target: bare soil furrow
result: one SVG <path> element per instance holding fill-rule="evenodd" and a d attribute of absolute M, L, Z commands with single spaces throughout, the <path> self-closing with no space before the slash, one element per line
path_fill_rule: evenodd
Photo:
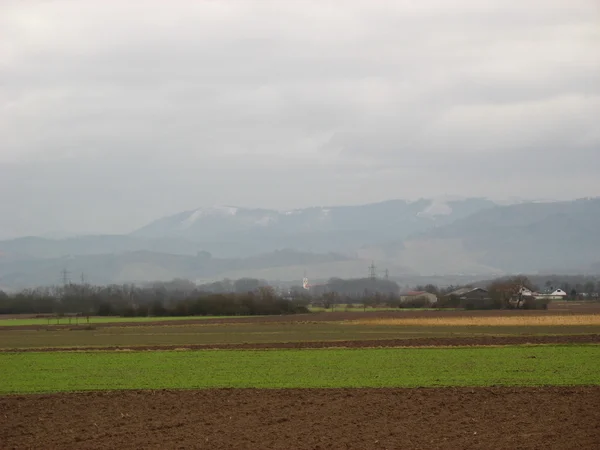
<path fill-rule="evenodd" d="M 230 389 L 191 391 L 123 391 L 41 395 L 16 395 L 0 397 L 0 448 L 87 449 L 171 449 L 182 448 L 227 449 L 397 449 L 401 448 L 420 449 L 591 449 L 600 447 L 600 387 L 546 387 L 542 388 L 438 388 L 416 389 L 298 389 L 280 390 Z"/>

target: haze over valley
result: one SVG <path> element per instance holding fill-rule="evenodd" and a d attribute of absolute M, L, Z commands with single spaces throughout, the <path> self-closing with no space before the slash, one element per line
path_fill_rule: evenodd
<path fill-rule="evenodd" d="M 184 278 L 199 282 L 249 277 L 282 282 L 297 282 L 306 274 L 315 280 L 326 280 L 332 277 L 364 277 L 372 261 L 378 268 L 381 277 L 386 269 L 390 277 L 407 282 L 433 276 L 462 277 L 477 279 L 515 273 L 595 273 L 600 267 L 600 199 L 584 199 L 560 202 L 521 202 L 509 205 L 499 205 L 482 197 L 449 200 L 422 199 L 415 201 L 394 200 L 378 203 L 354 206 L 317 207 L 279 211 L 275 210 L 226 207 L 200 208 L 161 218 L 127 234 L 88 235 L 54 238 L 32 236 L 0 241 L 0 285 L 8 289 L 59 283 L 61 271 L 67 270 L 77 282 L 81 274 L 90 282 L 100 284 L 130 282 L 136 283 Z"/>

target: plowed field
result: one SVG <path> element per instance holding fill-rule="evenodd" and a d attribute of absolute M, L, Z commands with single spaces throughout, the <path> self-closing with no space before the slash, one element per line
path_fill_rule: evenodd
<path fill-rule="evenodd" d="M 587 335 L 559 335 L 537 336 L 487 336 L 444 338 L 390 339 L 370 340 L 315 341 L 251 343 L 179 345 L 150 345 L 102 347 L 52 347 L 9 349 L 0 348 L 0 352 L 54 352 L 81 351 L 166 350 L 236 349 L 288 349 L 343 348 L 385 348 L 408 347 L 449 347 L 482 346 L 527 345 L 554 344 L 600 344 L 600 334 L 591 334 Z"/>
<path fill-rule="evenodd" d="M 592 449 L 600 446 L 600 387 L 549 387 L 541 388 L 354 389 L 259 390 L 249 389 L 189 391 L 136 391 L 0 397 L 0 448 L 77 449 L 164 449 L 187 448 L 223 449 L 467 449 Z"/>

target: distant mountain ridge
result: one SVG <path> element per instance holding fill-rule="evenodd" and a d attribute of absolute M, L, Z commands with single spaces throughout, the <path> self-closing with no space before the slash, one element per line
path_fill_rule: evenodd
<path fill-rule="evenodd" d="M 235 278 L 249 276 L 272 280 L 298 280 L 306 270 L 312 279 L 325 279 L 331 276 L 348 277 L 365 276 L 369 264 L 374 261 L 381 270 L 389 269 L 391 275 L 452 276 L 494 276 L 512 273 L 556 272 L 561 273 L 596 273 L 600 262 L 600 198 L 593 198 L 559 202 L 520 202 L 510 205 L 498 205 L 488 199 L 422 199 L 415 201 L 396 200 L 357 206 L 315 207 L 284 211 L 228 207 L 199 208 L 159 219 L 127 235 L 94 235 L 52 239 L 30 237 L 0 241 L 0 285 L 54 283 L 63 267 L 74 273 L 85 272 L 89 277 L 103 282 L 120 281 L 146 281 L 176 277 L 199 279 Z"/>
<path fill-rule="evenodd" d="M 253 243 L 264 251 L 271 251 L 281 247 L 315 251 L 354 251 L 359 243 L 365 244 L 385 241 L 387 239 L 403 239 L 412 234 L 447 224 L 479 211 L 496 206 L 494 202 L 481 198 L 443 201 L 424 199 L 415 201 L 397 200 L 354 206 L 314 207 L 284 211 L 229 207 L 199 208 L 159 219 L 133 232 L 131 236 L 149 238 L 180 238 L 209 245 L 215 242 L 237 242 L 241 249 L 248 247 L 248 251 L 255 252 L 259 249 L 251 249 Z"/>
<path fill-rule="evenodd" d="M 441 229 L 430 231 L 427 235 L 439 238 L 463 239 L 466 248 L 482 253 L 481 261 L 501 267 L 510 267 L 516 272 L 539 270 L 556 270 L 561 271 L 586 270 L 600 258 L 600 198 L 590 198 L 564 202 L 522 204 L 496 208 L 476 213 L 468 218 L 459 220 Z"/>
<path fill-rule="evenodd" d="M 393 252 L 387 255 L 388 259 L 404 264 L 412 262 L 409 266 L 420 273 L 429 273 L 443 271 L 447 274 L 450 267 L 459 272 L 463 271 L 499 273 L 534 273 L 542 271 L 555 271 L 559 273 L 589 272 L 600 259 L 600 198 L 589 198 L 571 201 L 522 203 L 482 210 L 446 225 L 414 235 L 393 246 L 388 244 L 370 249 L 372 253 L 383 248 L 396 248 Z"/>

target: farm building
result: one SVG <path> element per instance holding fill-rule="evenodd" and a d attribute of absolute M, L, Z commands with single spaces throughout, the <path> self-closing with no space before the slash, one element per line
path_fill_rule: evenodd
<path fill-rule="evenodd" d="M 536 299 L 537 298 L 541 298 L 553 300 L 558 300 L 565 299 L 569 296 L 568 295 L 564 290 L 560 289 L 557 289 L 553 291 L 553 292 L 541 294 L 535 294 Z"/>
<path fill-rule="evenodd" d="M 492 306 L 492 300 L 488 291 L 482 288 L 474 287 L 466 287 L 453 291 L 446 295 L 446 298 L 451 300 L 455 306 L 463 307 L 468 309 L 473 308 L 487 308 Z"/>
<path fill-rule="evenodd" d="M 426 299 L 431 305 L 437 301 L 437 295 L 424 291 L 408 291 L 400 294 L 400 302 L 407 302 L 412 300 L 421 299 Z"/>
<path fill-rule="evenodd" d="M 531 300 L 535 299 L 539 294 L 532 289 L 526 286 L 521 286 L 516 294 L 515 293 L 509 301 L 512 305 L 518 308 L 523 307 L 524 303 Z"/>
<path fill-rule="evenodd" d="M 449 293 L 447 296 L 449 297 L 453 296 L 458 298 L 461 300 L 489 300 L 489 295 L 488 291 L 482 288 L 465 287 Z"/>
<path fill-rule="evenodd" d="M 533 297 L 540 294 L 525 286 L 521 286 L 518 294 L 522 297 Z"/>

